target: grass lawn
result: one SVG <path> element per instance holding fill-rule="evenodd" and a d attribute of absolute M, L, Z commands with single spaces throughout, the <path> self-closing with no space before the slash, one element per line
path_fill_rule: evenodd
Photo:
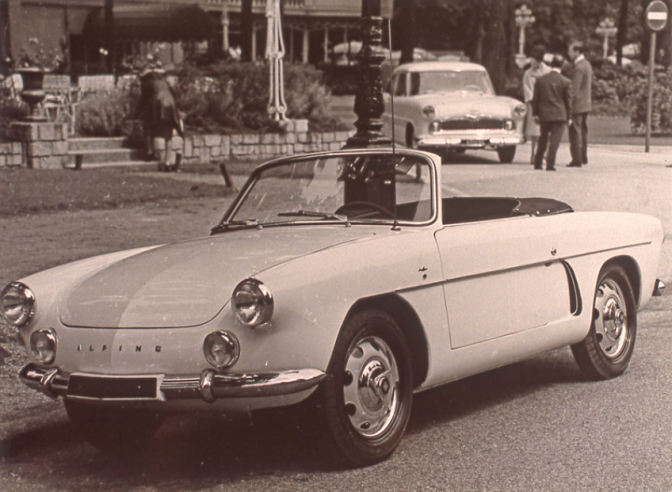
<path fill-rule="evenodd" d="M 189 198 L 218 197 L 230 195 L 233 191 L 225 187 L 223 177 L 219 186 L 215 181 L 206 183 L 185 179 L 166 179 L 175 175 L 155 172 L 154 168 L 143 166 L 138 168 L 126 167 L 94 168 L 75 171 L 62 169 L 46 170 L 19 168 L 5 168 L 0 170 L 0 217 L 68 210 L 89 210 L 119 208 L 129 205 L 160 201 L 170 201 Z M 185 174 L 215 174 L 221 176 L 218 166 L 206 165 L 194 165 L 185 167 Z M 249 163 L 233 163 L 227 166 L 231 174 L 248 174 L 254 165 Z"/>

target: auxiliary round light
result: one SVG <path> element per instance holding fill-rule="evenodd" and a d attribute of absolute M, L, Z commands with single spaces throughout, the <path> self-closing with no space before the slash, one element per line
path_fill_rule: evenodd
<path fill-rule="evenodd" d="M 515 123 L 511 120 L 506 120 L 505 125 L 505 129 L 509 131 L 514 130 L 515 128 Z"/>
<path fill-rule="evenodd" d="M 440 122 L 438 121 L 434 121 L 430 123 L 429 129 L 431 133 L 435 133 L 440 131 Z"/>
<path fill-rule="evenodd" d="M 269 322 L 272 316 L 274 307 L 273 297 L 270 291 L 261 281 L 249 278 L 239 283 L 234 290 L 231 301 L 232 311 L 240 323 L 249 327 L 257 327 Z"/>
<path fill-rule="evenodd" d="M 210 364 L 219 369 L 229 367 L 236 363 L 240 354 L 240 345 L 238 340 L 234 334 L 227 331 L 218 331 L 210 334 L 204 339 L 203 349 L 206 359 Z"/>
<path fill-rule="evenodd" d="M 57 344 L 57 337 L 55 331 L 52 329 L 34 331 L 30 337 L 30 344 L 31 352 L 38 361 L 44 364 L 51 364 L 55 359 Z"/>
<path fill-rule="evenodd" d="M 10 323 L 17 327 L 25 326 L 32 318 L 35 312 L 35 295 L 25 284 L 18 282 L 12 282 L 2 290 L 0 302 L 2 307 L 2 314 Z"/>

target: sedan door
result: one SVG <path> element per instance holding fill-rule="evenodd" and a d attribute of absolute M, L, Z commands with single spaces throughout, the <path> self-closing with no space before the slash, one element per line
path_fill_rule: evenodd
<path fill-rule="evenodd" d="M 568 273 L 563 263 L 554 258 L 557 239 L 544 228 L 544 218 L 522 216 L 509 218 L 447 225 L 436 232 L 435 236 L 441 257 L 445 299 L 448 313 L 452 349 L 465 347 L 553 323 L 571 315 Z"/>

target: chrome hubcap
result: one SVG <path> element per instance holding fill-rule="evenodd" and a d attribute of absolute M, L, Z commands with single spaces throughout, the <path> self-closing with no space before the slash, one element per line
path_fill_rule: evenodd
<path fill-rule="evenodd" d="M 353 344 L 347 356 L 343 392 L 346 412 L 352 425 L 360 435 L 369 438 L 374 438 L 384 433 L 392 424 L 399 405 L 399 371 L 393 353 L 387 344 L 380 338 L 374 336 L 364 338 Z"/>
<path fill-rule="evenodd" d="M 607 279 L 602 282 L 598 288 L 595 301 L 594 320 L 597 339 L 600 348 L 605 356 L 611 359 L 618 358 L 623 352 L 626 346 L 629 336 L 627 322 L 627 314 L 624 296 L 618 284 L 611 279 Z"/>

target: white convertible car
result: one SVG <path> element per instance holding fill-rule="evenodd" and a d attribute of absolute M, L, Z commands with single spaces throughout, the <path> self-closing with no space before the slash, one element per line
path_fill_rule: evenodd
<path fill-rule="evenodd" d="M 397 142 L 412 148 L 438 151 L 445 150 L 462 152 L 468 149 L 481 149 L 496 150 L 501 162 L 508 163 L 513 161 L 518 144 L 524 143 L 523 125 L 527 107 L 520 101 L 509 97 L 496 95 L 486 69 L 480 64 L 457 61 L 449 62 L 431 61 L 403 65 L 394 71 L 385 91 L 385 111 L 382 116 L 384 133 Z"/>
<path fill-rule="evenodd" d="M 183 242 L 109 254 L 61 266 L 12 282 L 2 292 L 2 314 L 22 335 L 31 361 L 19 374 L 25 384 L 54 398 L 62 397 L 71 420 L 91 443 L 106 449 L 146 443 L 158 427 L 164 413 L 171 410 L 241 412 L 298 404 L 311 406 L 325 438 L 339 455 L 362 466 L 387 458 L 399 444 L 408 422 L 414 393 L 568 345 L 588 378 L 609 379 L 626 371 L 635 347 L 637 311 L 663 286 L 656 274 L 663 233 L 659 219 L 631 213 L 575 212 L 565 203 L 543 198 L 469 197 L 442 195 L 441 157 L 414 150 L 369 149 L 313 154 L 276 159 L 256 169 L 211 235 Z"/>

